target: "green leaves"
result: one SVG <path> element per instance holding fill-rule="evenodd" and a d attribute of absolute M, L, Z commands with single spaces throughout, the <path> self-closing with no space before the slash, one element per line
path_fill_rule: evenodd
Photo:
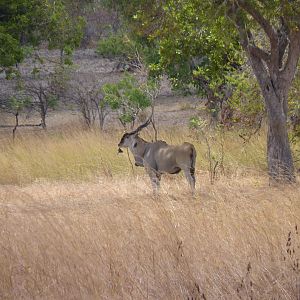
<path fill-rule="evenodd" d="M 137 81 L 134 77 L 127 74 L 125 77 L 118 82 L 114 84 L 110 83 L 103 85 L 102 89 L 104 94 L 104 101 L 109 104 L 112 109 L 117 111 L 119 115 L 119 119 L 124 126 L 127 123 L 134 122 L 139 112 L 151 105 L 151 101 L 150 100 Z"/>
<path fill-rule="evenodd" d="M 85 25 L 85 20 L 81 17 L 74 19 L 69 15 L 64 5 L 61 1 L 55 1 L 51 7 L 51 13 L 48 32 L 49 48 L 52 49 L 59 49 L 64 52 L 67 56 L 70 56 L 75 48 L 79 46 L 83 35 L 83 29 Z"/>
<path fill-rule="evenodd" d="M 235 114 L 233 121 L 242 124 L 247 127 L 253 126 L 256 121 L 258 116 L 264 114 L 264 103 L 263 98 L 260 91 L 259 85 L 255 79 L 251 74 L 249 70 L 244 70 L 244 72 L 239 74 L 235 74 L 227 78 L 231 85 L 235 87 L 229 103 L 230 107 L 234 110 Z"/>
<path fill-rule="evenodd" d="M 202 119 L 199 117 L 192 117 L 189 122 L 189 127 L 194 130 L 201 131 L 205 130 L 205 127 L 206 129 L 208 125 L 206 120 Z"/>
<path fill-rule="evenodd" d="M 218 90 L 220 85 L 225 83 L 228 73 L 234 71 L 242 60 L 238 37 L 232 24 L 221 12 L 225 8 L 220 6 L 217 13 L 213 11 L 211 2 L 207 1 L 192 0 L 188 1 L 173 0 L 161 1 L 153 1 L 147 0 L 139 1 L 133 0 L 116 2 L 107 0 L 110 4 L 119 9 L 127 21 L 130 32 L 134 35 L 142 38 L 152 44 L 156 50 L 145 61 L 148 66 L 150 71 L 150 75 L 157 76 L 163 73 L 167 74 L 175 88 L 187 91 L 193 86 L 198 90 L 200 94 L 208 94 L 203 85 L 204 80 L 210 85 L 210 89 Z"/>
<path fill-rule="evenodd" d="M 27 96 L 25 96 L 21 94 L 18 94 L 11 97 L 10 96 L 9 103 L 9 107 L 15 112 L 19 112 L 26 108 L 29 108 L 31 104 L 31 98 Z"/>
<path fill-rule="evenodd" d="M 99 41 L 98 44 L 96 52 L 97 53 L 102 56 L 106 58 L 113 58 L 118 57 L 127 58 L 131 58 L 134 56 L 135 52 L 135 46 L 133 42 L 125 35 L 121 33 L 116 33 L 118 34 L 112 34 L 108 37 Z"/>
<path fill-rule="evenodd" d="M 83 18 L 79 18 L 75 20 L 71 18 L 61 0 L 54 1 L 46 0 L 7 0 L 0 6 L 0 67 L 7 67 L 12 66 L 22 61 L 28 52 L 28 47 L 35 47 L 44 41 L 48 42 L 50 48 L 60 49 L 69 56 L 75 48 L 79 45 L 82 38 L 84 22 Z"/>
<path fill-rule="evenodd" d="M 22 61 L 24 57 L 24 52 L 23 54 L 22 48 L 20 48 L 19 42 L 14 37 L 9 34 L 5 32 L 3 26 L 0 26 L 0 66 L 3 67 L 8 67 L 13 65 Z"/>

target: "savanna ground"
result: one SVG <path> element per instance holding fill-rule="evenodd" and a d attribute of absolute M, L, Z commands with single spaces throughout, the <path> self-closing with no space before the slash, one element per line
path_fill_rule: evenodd
<path fill-rule="evenodd" d="M 121 132 L 101 134 L 97 131 L 83 131 L 72 128 L 65 132 L 22 133 L 13 144 L 10 136 L 2 137 L 0 160 L 1 169 L 0 178 L 0 223 L 1 227 L 0 254 L 1 273 L 0 288 L 0 299 L 299 299 L 300 295 L 300 240 L 299 236 L 300 216 L 300 184 L 288 187 L 269 187 L 265 172 L 264 133 L 243 144 L 235 133 L 226 133 L 222 144 L 224 149 L 224 171 L 218 170 L 214 184 L 210 184 L 208 168 L 207 147 L 203 139 L 196 140 L 194 134 L 184 129 L 163 130 L 159 136 L 173 144 L 186 140 L 195 143 L 198 152 L 197 169 L 197 192 L 195 198 L 191 197 L 185 179 L 180 175 L 163 177 L 160 198 L 153 198 L 148 179 L 141 168 L 132 170 L 126 154 L 118 155 L 116 146 Z M 212 151 L 218 160 L 221 140 L 217 135 L 213 140 Z M 142 135 L 147 139 L 151 138 L 152 133 L 149 129 Z"/>
<path fill-rule="evenodd" d="M 112 129 L 113 117 L 108 120 L 105 132 L 101 133 L 97 130 L 84 130 L 78 123 L 79 113 L 66 111 L 50 112 L 47 133 L 37 129 L 19 129 L 14 142 L 10 132 L 4 129 L 0 133 L 0 267 L 0 299 L 300 299 L 300 188 L 299 184 L 283 187 L 270 187 L 266 173 L 265 149 L 266 138 L 263 128 L 245 144 L 236 131 L 207 132 L 197 135 L 186 127 L 188 120 L 195 112 L 197 99 L 164 95 L 158 99 L 156 110 L 159 138 L 173 144 L 189 141 L 195 144 L 198 153 L 196 169 L 196 196 L 192 198 L 183 175 L 163 176 L 161 193 L 158 198 L 153 197 L 149 180 L 141 168 L 132 168 L 126 153 L 117 156 L 117 144 L 123 132 L 120 127 Z M 207 140 L 211 148 L 211 160 L 216 175 L 211 185 Z M 91 63 L 89 57 L 80 73 L 95 67 L 95 63 Z M 153 139 L 153 131 L 147 128 L 142 135 L 147 140 Z M 1 115 L 1 120 L 13 125 L 13 117 Z M 96 76 L 102 76 L 101 61 Z M 295 154 L 299 153 L 299 145 L 293 149 Z"/>

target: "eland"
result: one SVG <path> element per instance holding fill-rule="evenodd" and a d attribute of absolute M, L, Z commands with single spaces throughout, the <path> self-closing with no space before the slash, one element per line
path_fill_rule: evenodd
<path fill-rule="evenodd" d="M 161 177 L 162 174 L 178 174 L 182 169 L 194 195 L 195 188 L 195 172 L 196 152 L 195 147 L 191 143 L 185 142 L 180 145 L 169 145 L 164 141 L 148 142 L 139 137 L 139 132 L 150 124 L 152 115 L 146 122 L 133 131 L 123 135 L 118 145 L 120 153 L 124 152 L 119 148 L 129 148 L 134 157 L 136 166 L 144 167 L 150 178 L 154 193 L 157 194 L 159 190 Z"/>

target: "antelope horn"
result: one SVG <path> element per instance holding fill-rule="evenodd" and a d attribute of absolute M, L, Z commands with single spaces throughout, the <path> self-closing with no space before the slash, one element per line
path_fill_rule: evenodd
<path fill-rule="evenodd" d="M 151 114 L 151 115 L 146 122 L 141 125 L 136 129 L 129 134 L 134 134 L 139 132 L 140 131 L 144 128 L 148 126 L 150 124 L 152 117 L 153 114 Z"/>

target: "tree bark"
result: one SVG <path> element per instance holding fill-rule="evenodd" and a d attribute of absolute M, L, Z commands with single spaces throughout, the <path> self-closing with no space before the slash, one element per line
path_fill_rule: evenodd
<path fill-rule="evenodd" d="M 268 126 L 267 147 L 268 169 L 271 182 L 295 182 L 294 167 L 293 159 L 289 141 L 288 137 L 287 118 L 285 106 L 285 100 L 281 99 L 275 92 L 272 86 L 269 90 L 265 88 L 264 92 L 263 92 L 268 115 Z"/>
<path fill-rule="evenodd" d="M 46 123 L 47 107 L 46 99 L 44 100 L 43 98 L 44 96 L 42 92 L 42 88 L 40 86 L 39 97 L 40 114 L 41 118 L 41 125 L 44 130 L 46 130 L 47 126 Z"/>
<path fill-rule="evenodd" d="M 257 78 L 263 95 L 268 118 L 267 152 L 268 171 L 270 178 L 270 183 L 290 183 L 295 182 L 294 167 L 292 153 L 288 137 L 287 116 L 287 105 L 288 91 L 290 86 L 289 82 L 285 81 L 280 77 L 266 69 L 263 62 L 258 58 L 250 54 L 250 62 Z"/>
<path fill-rule="evenodd" d="M 46 114 L 44 110 L 42 109 L 40 114 L 41 116 L 41 125 L 44 130 L 46 130 L 47 127 L 46 122 Z"/>
<path fill-rule="evenodd" d="M 230 14 L 236 25 L 239 32 L 241 45 L 244 49 L 247 55 L 252 68 L 260 86 L 263 95 L 268 118 L 267 158 L 270 182 L 286 183 L 295 182 L 294 166 L 291 148 L 288 137 L 287 121 L 288 105 L 288 93 L 294 76 L 296 71 L 300 53 L 300 32 L 297 28 L 289 29 L 283 17 L 280 18 L 281 27 L 276 30 L 266 18 L 261 13 L 259 9 L 247 1 L 243 0 L 238 0 L 230 9 Z M 264 50 L 256 45 L 252 32 L 247 27 L 243 16 L 240 11 L 242 10 L 251 16 L 264 31 L 270 43 L 270 49 Z M 283 59 L 286 52 L 287 56 L 286 60 Z"/>

